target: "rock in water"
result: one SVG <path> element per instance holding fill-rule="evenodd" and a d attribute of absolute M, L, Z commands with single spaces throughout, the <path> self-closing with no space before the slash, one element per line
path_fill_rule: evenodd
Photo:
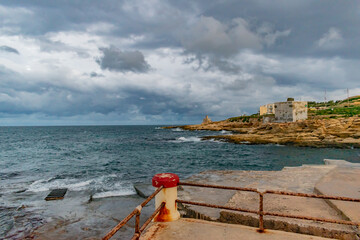
<path fill-rule="evenodd" d="M 206 116 L 203 120 L 202 124 L 208 124 L 212 122 L 212 121 L 208 116 L 207 114 Z"/>

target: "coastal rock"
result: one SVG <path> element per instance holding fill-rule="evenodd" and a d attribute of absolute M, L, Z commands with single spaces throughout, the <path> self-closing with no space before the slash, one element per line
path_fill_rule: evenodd
<path fill-rule="evenodd" d="M 350 118 L 328 119 L 310 119 L 296 122 L 284 123 L 264 123 L 255 119 L 251 122 L 234 122 L 226 120 L 215 122 L 209 122 L 205 124 L 181 126 L 179 127 L 186 130 L 204 130 L 219 131 L 223 130 L 232 131 L 234 135 L 207 136 L 202 139 L 210 139 L 226 141 L 241 144 L 279 144 L 312 147 L 325 147 L 348 148 L 360 148 L 360 121 L 359 117 L 348 117 Z"/>

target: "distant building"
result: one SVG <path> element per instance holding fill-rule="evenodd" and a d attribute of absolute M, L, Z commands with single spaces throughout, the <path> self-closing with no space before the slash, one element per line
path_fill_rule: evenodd
<path fill-rule="evenodd" d="M 274 103 L 269 103 L 271 104 L 265 104 L 267 105 L 260 106 L 260 115 L 272 114 L 276 114 L 275 113 Z"/>
<path fill-rule="evenodd" d="M 286 102 L 279 102 L 268 104 L 261 106 L 260 107 L 260 115 L 264 115 L 273 114 L 276 116 L 267 116 L 263 118 L 264 123 L 269 122 L 295 122 L 299 120 L 302 120 L 307 119 L 308 115 L 308 103 L 305 101 L 296 101 L 295 102 L 293 98 L 288 98 Z"/>
<path fill-rule="evenodd" d="M 212 123 L 212 121 L 208 116 L 207 114 L 206 116 L 203 120 L 202 124 L 207 124 Z"/>
<path fill-rule="evenodd" d="M 275 122 L 295 122 L 299 120 L 304 120 L 308 118 L 308 105 L 307 101 L 288 101 L 286 102 L 278 102 L 274 103 L 275 113 Z"/>

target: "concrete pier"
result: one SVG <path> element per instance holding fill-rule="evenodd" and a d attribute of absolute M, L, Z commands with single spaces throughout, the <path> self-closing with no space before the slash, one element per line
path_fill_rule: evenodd
<path fill-rule="evenodd" d="M 325 165 L 306 165 L 298 167 L 287 167 L 280 171 L 206 171 L 195 175 L 184 181 L 189 182 L 238 187 L 248 187 L 255 188 L 261 191 L 270 190 L 277 190 L 306 193 L 322 193 L 328 195 L 360 198 L 360 164 L 352 164 L 345 161 L 327 161 Z M 291 196 L 273 195 L 268 194 L 264 199 L 264 211 L 323 218 L 327 219 L 359 221 L 358 209 L 360 209 L 359 203 L 342 202 Z M 359 240 L 359 232 L 357 227 L 328 223 L 277 217 L 264 216 L 265 229 L 279 230 L 301 234 L 299 239 L 312 239 L 303 234 L 339 239 Z M 178 193 L 178 198 L 184 200 L 243 208 L 257 211 L 259 202 L 258 195 L 250 192 L 229 191 L 217 189 L 183 186 Z M 193 228 L 190 223 L 199 223 L 184 219 L 185 217 L 258 227 L 259 223 L 258 216 L 254 214 L 208 208 L 184 204 L 179 206 L 183 218 L 168 225 L 158 225 L 159 229 L 165 226 L 169 229 L 177 228 L 177 224 L 182 225 L 188 231 Z M 167 239 L 159 235 L 156 239 Z M 267 239 L 253 237 L 245 239 Z M 193 238 L 175 238 L 173 239 L 192 239 Z M 203 226 L 207 221 L 199 225 Z M 195 236 L 193 239 L 201 239 Z M 223 232 L 219 226 L 219 231 Z M 207 235 L 211 237 L 212 233 Z M 297 239 L 292 237 L 288 239 Z"/>
<path fill-rule="evenodd" d="M 258 233 L 255 228 L 241 225 L 227 224 L 207 221 L 194 219 L 181 219 L 174 222 L 160 223 L 154 223 L 140 239 L 141 240 L 150 240 L 148 239 L 156 240 L 187 240 L 191 239 L 202 240 L 234 240 L 238 239 L 255 240 L 325 240 L 329 238 L 318 237 L 281 231 L 272 230 L 268 230 L 264 233 Z"/>

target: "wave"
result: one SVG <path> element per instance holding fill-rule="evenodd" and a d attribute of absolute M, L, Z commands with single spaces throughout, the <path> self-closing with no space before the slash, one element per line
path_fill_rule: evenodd
<path fill-rule="evenodd" d="M 201 140 L 201 138 L 197 137 L 180 137 L 175 140 L 172 141 L 178 143 L 189 142 L 200 142 Z"/>
<path fill-rule="evenodd" d="M 225 130 L 221 130 L 220 133 L 226 135 L 232 135 L 232 132 L 230 131 Z"/>
<path fill-rule="evenodd" d="M 133 192 L 135 191 L 131 183 L 122 180 L 121 177 L 115 174 L 108 174 L 110 175 L 101 176 L 91 179 L 82 179 L 82 180 L 70 178 L 60 179 L 56 179 L 52 178 L 48 179 L 41 179 L 34 182 L 27 188 L 27 191 L 36 192 L 40 192 L 47 191 L 58 188 L 67 188 L 72 191 L 80 191 L 89 190 L 93 192 L 101 192 L 118 191 L 122 191 L 125 189 L 129 189 Z"/>
<path fill-rule="evenodd" d="M 173 128 L 172 131 L 176 132 L 180 132 L 185 131 L 183 129 L 176 127 L 178 128 Z"/>
<path fill-rule="evenodd" d="M 161 130 L 163 128 L 161 127 L 155 127 L 155 130 Z"/>
<path fill-rule="evenodd" d="M 53 181 L 51 181 L 51 179 L 41 179 L 34 182 L 28 187 L 27 191 L 36 192 L 40 192 L 47 191 L 52 189 L 61 188 L 68 188 L 69 190 L 76 191 L 86 190 L 88 185 L 89 185 L 94 182 L 94 179 L 79 182 L 77 179 L 57 179 Z"/>
<path fill-rule="evenodd" d="M 129 189 L 131 188 L 127 189 L 123 189 L 110 191 L 102 192 L 95 193 L 92 197 L 93 199 L 97 199 L 110 197 L 121 196 L 135 195 L 136 193 L 137 192 L 133 189 Z"/>
<path fill-rule="evenodd" d="M 216 139 L 207 139 L 209 140 L 205 140 L 209 142 L 220 143 L 227 143 L 223 140 L 219 139 L 214 140 Z"/>

